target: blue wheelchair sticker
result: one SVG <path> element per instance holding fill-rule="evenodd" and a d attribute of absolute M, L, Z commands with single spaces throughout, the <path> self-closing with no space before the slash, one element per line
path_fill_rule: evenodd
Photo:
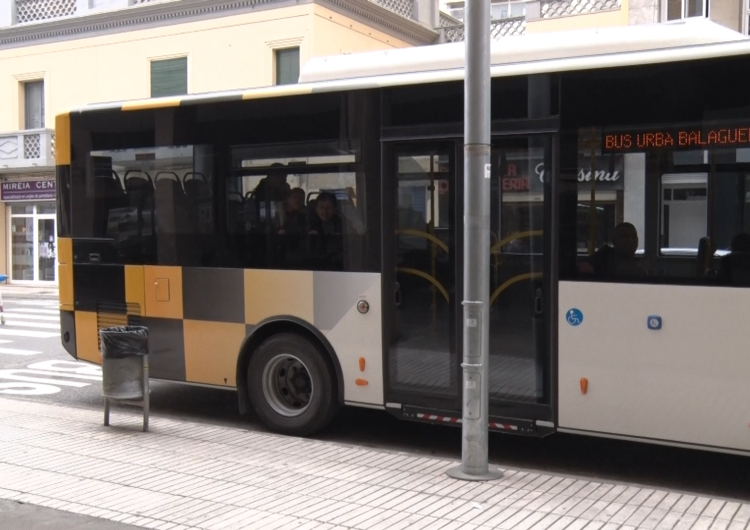
<path fill-rule="evenodd" d="M 566 319 L 568 323 L 572 326 L 577 326 L 583 323 L 583 315 L 581 311 L 577 308 L 573 308 L 568 310 L 566 315 Z"/>

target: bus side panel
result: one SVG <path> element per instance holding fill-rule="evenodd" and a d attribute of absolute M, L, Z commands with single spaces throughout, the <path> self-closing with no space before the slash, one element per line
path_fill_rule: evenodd
<path fill-rule="evenodd" d="M 245 316 L 249 331 L 265 320 L 280 316 L 289 316 L 303 321 L 320 330 L 330 343 L 341 367 L 344 383 L 344 398 L 346 402 L 376 405 L 383 405 L 381 316 L 380 297 L 380 275 L 375 273 L 245 270 Z M 357 309 L 360 301 L 366 302 L 367 308 Z"/>
<path fill-rule="evenodd" d="M 155 378 L 179 381 L 191 381 L 186 377 L 185 362 L 185 347 L 183 309 L 183 268 L 175 266 L 128 266 L 125 270 L 126 295 L 129 304 L 142 304 L 143 323 L 149 330 L 149 353 L 150 375 Z M 204 355 L 216 354 L 213 352 L 203 352 Z M 138 289 L 139 282 L 142 282 L 142 288 Z M 194 382 L 208 382 L 198 380 Z"/>
<path fill-rule="evenodd" d="M 750 304 L 750 289 L 682 286 L 561 282 L 559 290 L 559 428 L 692 444 L 700 446 L 750 451 L 750 385 L 747 378 L 750 373 L 750 322 L 746 309 Z"/>
<path fill-rule="evenodd" d="M 97 317 L 97 313 L 89 311 L 75 311 L 75 325 L 76 347 L 77 359 L 84 360 L 100 364 L 101 362 L 101 356 L 99 351 Z"/>
<path fill-rule="evenodd" d="M 60 310 L 60 328 L 62 344 L 68 354 L 75 358 L 77 358 L 75 311 Z"/>
<path fill-rule="evenodd" d="M 336 353 L 341 367 L 344 383 L 344 398 L 346 403 L 380 405 L 384 405 L 381 293 L 381 280 L 379 274 L 326 272 L 314 272 L 314 281 L 315 324 L 329 341 Z"/>
<path fill-rule="evenodd" d="M 75 323 L 73 280 L 73 241 L 68 237 L 58 237 L 58 280 L 59 284 L 58 295 L 60 310 L 60 326 L 62 345 L 71 356 L 77 358 Z"/>

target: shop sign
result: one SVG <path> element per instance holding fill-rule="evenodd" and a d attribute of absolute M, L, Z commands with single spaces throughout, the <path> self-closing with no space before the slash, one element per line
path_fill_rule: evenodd
<path fill-rule="evenodd" d="M 501 184 L 503 192 L 542 192 L 546 176 L 546 170 L 543 160 L 532 160 L 528 162 L 505 162 L 505 174 L 501 178 Z M 580 185 L 585 185 L 593 180 L 596 180 L 596 189 L 602 191 L 623 190 L 623 156 L 615 156 L 613 160 L 609 160 L 609 157 L 604 157 L 600 160 L 596 169 L 592 169 L 590 161 L 587 157 L 579 157 L 578 181 Z"/>
<path fill-rule="evenodd" d="M 1 183 L 0 188 L 0 200 L 5 202 L 14 201 L 44 201 L 55 200 L 56 196 L 56 186 L 55 180 L 41 180 L 37 181 L 14 181 Z"/>

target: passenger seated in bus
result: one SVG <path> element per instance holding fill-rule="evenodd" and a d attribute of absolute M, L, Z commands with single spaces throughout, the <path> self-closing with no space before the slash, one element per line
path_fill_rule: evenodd
<path fill-rule="evenodd" d="M 307 244 L 308 232 L 308 218 L 305 203 L 305 191 L 300 188 L 294 188 L 287 196 L 284 202 L 280 217 L 277 221 L 280 246 L 282 255 L 280 261 L 288 269 L 306 269 L 308 258 Z"/>
<path fill-rule="evenodd" d="M 343 238 L 342 221 L 337 209 L 337 202 L 334 195 L 326 191 L 317 196 L 315 214 L 310 222 L 311 250 L 314 268 L 322 270 L 340 270 L 343 266 Z"/>
<path fill-rule="evenodd" d="M 592 256 L 588 262 L 582 262 L 579 266 L 579 271 L 583 274 L 592 274 L 599 277 L 612 278 L 634 278 L 647 276 L 647 272 L 639 263 L 635 255 L 638 248 L 638 235 L 635 226 L 627 221 L 615 227 L 612 246 L 606 245 L 601 248 Z"/>
<path fill-rule="evenodd" d="M 305 204 L 305 191 L 301 188 L 294 188 L 286 197 L 283 203 L 283 207 L 279 212 L 278 227 L 279 225 L 278 234 L 306 234 L 307 230 L 307 218 Z"/>
<path fill-rule="evenodd" d="M 718 277 L 721 281 L 732 284 L 750 284 L 750 234 L 744 233 L 738 233 L 732 239 L 730 245 L 730 253 L 721 258 Z"/>
<path fill-rule="evenodd" d="M 283 203 L 291 188 L 287 182 L 287 175 L 282 164 L 276 163 L 271 166 L 267 176 L 260 181 L 253 192 L 253 198 L 255 203 L 257 219 L 263 224 L 275 218 L 277 213 L 281 211 L 283 207 Z"/>

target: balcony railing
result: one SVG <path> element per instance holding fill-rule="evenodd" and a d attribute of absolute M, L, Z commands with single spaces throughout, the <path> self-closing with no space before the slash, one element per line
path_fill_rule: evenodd
<path fill-rule="evenodd" d="M 54 130 L 46 129 L 32 129 L 9 134 L 0 134 L 0 173 L 13 171 L 18 172 L 30 172 L 53 168 L 55 166 L 54 153 L 55 143 Z"/>
<path fill-rule="evenodd" d="M 413 11 L 413 4 L 412 0 L 371 0 L 383 7 L 395 12 L 403 17 L 411 19 L 414 18 Z"/>
<path fill-rule="evenodd" d="M 570 15 L 587 14 L 618 9 L 621 7 L 621 0 L 541 0 L 541 18 L 547 19 Z"/>
<path fill-rule="evenodd" d="M 79 0 L 0 0 L 0 27 L 21 24 L 43 22 L 84 15 L 96 12 L 103 9 L 114 9 L 146 5 L 179 0 L 87 0 L 83 1 Z"/>
<path fill-rule="evenodd" d="M 497 40 L 503 37 L 518 35 L 523 35 L 525 32 L 526 22 L 525 17 L 516 17 L 512 18 L 491 20 L 491 39 Z M 454 26 L 445 26 L 438 29 L 443 35 L 444 42 L 460 42 L 465 40 L 465 25 L 458 25 Z"/>
<path fill-rule="evenodd" d="M 35 23 L 91 14 L 101 10 L 116 9 L 144 6 L 160 3 L 180 1 L 181 0 L 0 0 L 0 27 L 12 26 L 18 24 Z M 408 19 L 413 19 L 413 0 L 369 0 Z M 280 3 L 284 0 L 253 0 L 252 5 Z"/>

